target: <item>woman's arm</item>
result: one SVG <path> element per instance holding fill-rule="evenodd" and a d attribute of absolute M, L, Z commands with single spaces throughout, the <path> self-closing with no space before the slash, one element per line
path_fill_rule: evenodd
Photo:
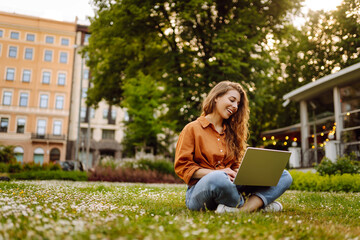
<path fill-rule="evenodd" d="M 216 171 L 215 170 L 203 168 L 196 170 L 195 172 L 192 176 L 192 178 L 196 179 L 200 179 L 206 175 L 214 171 Z M 219 171 L 224 171 L 228 175 L 230 180 L 233 182 L 236 176 L 236 172 L 230 168 L 227 168 L 223 169 L 219 169 Z"/>

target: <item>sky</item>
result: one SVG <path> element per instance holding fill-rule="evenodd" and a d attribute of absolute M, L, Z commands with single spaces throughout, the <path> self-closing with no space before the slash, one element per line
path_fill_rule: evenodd
<path fill-rule="evenodd" d="M 94 11 L 92 5 L 90 4 L 91 0 L 0 0 L 0 11 L 29 15 L 43 18 L 47 18 L 61 21 L 74 22 L 76 17 L 78 17 L 78 24 L 90 24 L 86 17 L 90 16 L 90 17 L 94 16 Z M 307 9 L 317 10 L 324 9 L 325 11 L 335 9 L 340 4 L 342 0 L 306 0 L 304 4 L 305 5 L 302 11 L 305 13 L 309 10 Z M 302 19 L 297 19 L 301 24 Z"/>

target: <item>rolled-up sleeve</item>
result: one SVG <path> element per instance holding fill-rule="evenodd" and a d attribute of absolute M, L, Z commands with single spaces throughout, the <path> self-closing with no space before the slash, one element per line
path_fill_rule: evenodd
<path fill-rule="evenodd" d="M 180 133 L 176 148 L 174 168 L 177 175 L 182 179 L 183 179 L 186 184 L 189 184 L 191 179 L 193 175 L 197 170 L 201 168 L 194 160 L 195 142 L 195 138 L 193 129 L 188 126 L 183 129 L 184 130 Z"/>

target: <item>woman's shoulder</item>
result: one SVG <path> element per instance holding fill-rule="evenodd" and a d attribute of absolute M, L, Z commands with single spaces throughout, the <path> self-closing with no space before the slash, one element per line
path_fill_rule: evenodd
<path fill-rule="evenodd" d="M 204 119 L 201 119 L 204 117 L 201 117 L 197 118 L 197 119 L 193 121 L 188 123 L 184 128 L 183 130 L 188 129 L 186 130 L 193 129 L 201 128 L 203 125 L 202 121 L 204 121 Z"/>
<path fill-rule="evenodd" d="M 193 121 L 188 123 L 183 129 L 181 133 L 195 132 L 196 132 L 200 129 L 202 129 L 202 126 L 200 118 L 202 117 L 199 117 L 199 118 Z"/>

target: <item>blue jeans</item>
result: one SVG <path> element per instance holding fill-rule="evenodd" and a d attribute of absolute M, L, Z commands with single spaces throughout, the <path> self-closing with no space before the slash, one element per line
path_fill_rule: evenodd
<path fill-rule="evenodd" d="M 290 186 L 292 182 L 292 177 L 288 171 L 284 170 L 277 186 L 266 187 L 250 186 L 238 186 L 232 183 L 226 173 L 222 171 L 215 171 L 208 174 L 203 177 L 194 185 L 189 188 L 186 193 L 186 205 L 189 209 L 198 211 L 207 209 L 210 210 L 215 210 L 220 203 L 230 207 L 240 207 L 245 203 L 244 197 L 249 194 L 258 196 L 264 203 L 264 207 L 282 195 Z"/>

